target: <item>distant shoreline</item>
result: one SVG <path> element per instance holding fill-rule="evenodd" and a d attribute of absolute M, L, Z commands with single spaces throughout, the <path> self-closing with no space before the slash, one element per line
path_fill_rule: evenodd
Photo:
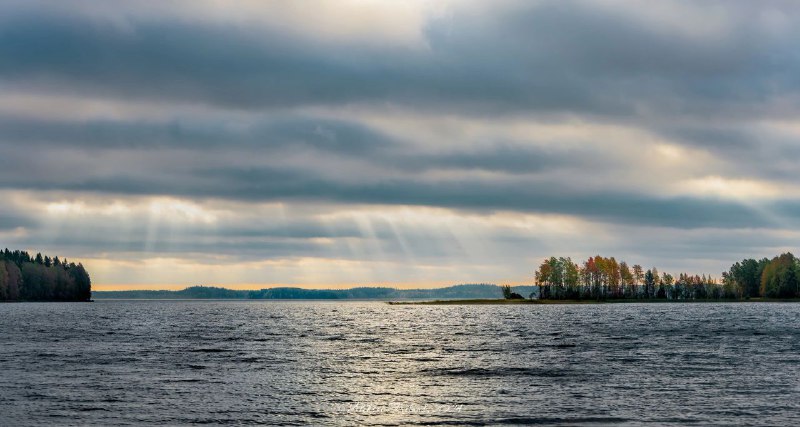
<path fill-rule="evenodd" d="M 594 304 L 615 304 L 638 303 L 658 304 L 705 303 L 745 303 L 749 302 L 770 303 L 796 303 L 800 302 L 800 298 L 790 299 L 753 298 L 748 300 L 720 299 L 686 300 L 642 299 L 619 299 L 597 300 L 556 300 L 550 299 L 544 300 L 532 299 L 469 299 L 447 300 L 417 301 L 386 301 L 390 305 L 517 305 L 521 304 L 544 305 L 571 305 Z"/>
<path fill-rule="evenodd" d="M 194 286 L 175 291 L 165 290 L 92 291 L 92 298 L 97 299 L 184 299 L 279 300 L 368 300 L 391 301 L 418 300 L 481 299 L 492 299 L 502 295 L 501 287 L 493 284 L 461 284 L 442 288 L 420 289 L 401 289 L 386 287 L 357 287 L 345 289 L 309 289 L 294 287 L 269 288 L 258 290 L 237 290 L 206 286 Z M 538 288 L 532 286 L 519 286 L 514 289 L 528 296 Z"/>

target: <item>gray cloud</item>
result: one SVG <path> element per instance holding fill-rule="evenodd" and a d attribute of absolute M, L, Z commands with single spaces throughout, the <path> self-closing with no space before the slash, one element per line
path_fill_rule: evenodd
<path fill-rule="evenodd" d="M 221 122 L 210 123 L 197 118 L 164 122 L 94 121 L 76 122 L 32 119 L 0 116 L 0 140 L 12 145 L 24 145 L 30 149 L 49 150 L 54 148 L 81 151 L 123 150 L 217 150 L 228 152 L 258 152 L 260 156 L 278 156 L 302 152 L 341 157 L 348 157 L 381 165 L 386 168 L 417 172 L 435 169 L 473 169 L 514 173 L 530 173 L 546 169 L 587 163 L 594 153 L 576 153 L 563 150 L 532 147 L 513 141 L 500 141 L 487 148 L 453 148 L 431 152 L 412 151 L 408 144 L 357 123 L 311 117 L 294 117 L 272 118 L 267 121 L 246 125 Z"/>
<path fill-rule="evenodd" d="M 4 207 L 0 207 L 0 232 L 11 230 L 22 227 L 30 227 L 39 225 L 38 221 L 36 221 L 28 216 L 27 216 L 25 212 L 16 212 Z"/>
<path fill-rule="evenodd" d="M 21 178 L 11 181 L 7 178 L 0 183 L 8 188 L 27 188 L 37 190 L 93 191 L 114 194 L 142 195 L 157 194 L 195 198 L 224 198 L 242 201 L 319 201 L 337 203 L 436 206 L 463 210 L 494 211 L 499 210 L 576 215 L 619 223 L 662 225 L 683 228 L 714 227 L 776 227 L 797 224 L 797 203 L 789 201 L 774 203 L 755 209 L 736 202 L 705 198 L 679 197 L 666 198 L 627 192 L 601 191 L 583 191 L 557 181 L 513 178 L 497 180 L 466 178 L 453 182 L 408 177 L 392 179 L 374 178 L 366 181 L 325 177 L 308 170 L 266 168 L 225 168 L 188 170 L 160 176 L 151 174 L 148 170 L 120 172 L 113 176 L 81 178 L 73 181 L 63 179 L 41 182 Z M 765 207 L 781 215 L 778 221 L 762 214 Z"/>
<path fill-rule="evenodd" d="M 305 148 L 347 155 L 359 154 L 390 147 L 392 141 L 387 137 L 365 127 L 350 122 L 311 117 L 274 117 L 249 125 L 219 121 L 210 122 L 202 117 L 191 117 L 166 121 L 146 121 L 95 120 L 78 122 L 10 117 L 0 117 L 0 141 L 40 148 L 58 146 L 80 149 L 217 149 L 243 148 L 277 150 L 290 148 L 296 150 Z"/>
<path fill-rule="evenodd" d="M 738 202 L 696 197 L 666 197 L 641 192 L 581 189 L 580 180 L 608 174 L 625 164 L 612 150 L 605 154 L 589 149 L 578 151 L 539 148 L 511 143 L 496 143 L 487 148 L 458 147 L 426 153 L 402 141 L 355 123 L 309 118 L 287 118 L 231 129 L 224 124 L 194 121 L 157 123 L 119 122 L 53 122 L 4 118 L 0 122 L 0 140 L 9 141 L 8 147 L 0 147 L 0 186 L 7 189 L 58 190 L 135 195 L 164 195 L 260 202 L 286 200 L 365 204 L 434 206 L 463 210 L 495 211 L 500 210 L 577 215 L 614 223 L 655 224 L 685 228 L 712 227 L 780 227 L 788 220 L 795 225 L 794 202 L 770 203 L 768 210 L 778 215 L 779 221 Z M 45 155 L 33 156 L 17 148 L 22 145 L 44 151 Z M 458 180 L 438 178 L 435 172 L 456 171 Z M 477 170 L 500 172 L 499 176 L 479 177 L 470 172 Z M 567 174 L 566 180 L 551 175 L 556 170 Z M 32 176 L 23 171 L 40 171 Z M 291 159 L 304 152 L 299 161 Z"/>
<path fill-rule="evenodd" d="M 522 2 L 490 11 L 455 8 L 445 22 L 430 21 L 427 32 L 428 50 L 344 46 L 340 50 L 265 28 L 239 28 L 237 32 L 223 25 L 148 20 L 130 18 L 125 26 L 87 15 L 58 15 L 35 9 L 10 9 L 0 39 L 0 74 L 11 84 L 113 96 L 201 102 L 239 108 L 253 108 L 390 102 L 421 108 L 484 112 L 506 112 L 520 110 L 625 115 L 651 113 L 755 114 L 774 96 L 797 90 L 798 79 L 786 71 L 798 67 L 791 42 L 797 33 L 775 38 L 767 25 L 746 14 L 760 11 L 757 7 L 742 5 L 728 19 L 737 29 L 706 37 L 661 31 L 631 16 L 613 12 L 589 2 L 552 2 L 542 5 Z M 792 21 L 798 14 L 794 4 L 772 3 L 772 7 Z"/>

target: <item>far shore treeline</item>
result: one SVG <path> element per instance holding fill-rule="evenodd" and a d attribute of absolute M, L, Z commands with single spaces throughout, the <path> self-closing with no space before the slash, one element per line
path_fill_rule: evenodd
<path fill-rule="evenodd" d="M 219 287 L 201 286 L 194 286 L 175 291 L 163 290 L 93 291 L 94 298 L 105 299 L 227 299 L 274 300 L 301 300 L 305 299 L 322 300 L 407 300 L 430 299 L 496 299 L 500 293 L 500 287 L 492 284 L 462 284 L 443 288 L 429 289 L 399 289 L 387 287 L 359 287 L 347 289 L 307 289 L 292 287 L 284 287 L 256 290 L 232 290 Z M 529 293 L 535 290 L 535 286 L 522 286 L 514 288 Z"/>
<path fill-rule="evenodd" d="M 558 300 L 608 300 L 612 299 L 669 300 L 691 300 L 769 298 L 800 298 L 800 261 L 790 252 L 770 259 L 745 259 L 732 265 L 728 272 L 723 272 L 721 280 L 710 276 L 682 273 L 676 276 L 666 273 L 660 273 L 656 267 L 645 270 L 639 265 L 631 266 L 624 261 L 598 256 L 592 257 L 579 264 L 566 257 L 550 257 L 542 262 L 535 274 L 535 279 L 540 291 L 537 295 L 530 294 L 531 298 Z M 510 289 L 503 292 L 508 299 Z"/>
<path fill-rule="evenodd" d="M 83 265 L 54 257 L 44 256 L 39 252 L 33 257 L 27 252 L 18 250 L 12 251 L 6 249 L 0 252 L 0 301 L 88 301 L 91 297 L 91 283 L 89 275 Z"/>

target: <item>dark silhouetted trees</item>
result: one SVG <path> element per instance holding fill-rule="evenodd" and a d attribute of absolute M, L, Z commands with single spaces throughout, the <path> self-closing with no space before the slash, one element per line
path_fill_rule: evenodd
<path fill-rule="evenodd" d="M 787 252 L 772 259 L 764 258 L 760 260 L 750 259 L 745 259 L 732 265 L 729 270 L 723 274 L 723 282 L 725 287 L 742 298 L 760 297 L 777 298 L 800 298 L 800 261 L 791 253 Z"/>
<path fill-rule="evenodd" d="M 518 293 L 512 291 L 512 287 L 509 285 L 501 285 L 500 288 L 504 299 L 525 299 L 525 297 Z"/>
<path fill-rule="evenodd" d="M 645 297 L 649 299 L 654 296 L 654 291 L 656 284 L 657 279 L 658 281 L 658 276 L 653 274 L 652 270 L 647 270 L 644 275 Z"/>
<path fill-rule="evenodd" d="M 762 295 L 773 298 L 794 298 L 800 296 L 800 262 L 792 253 L 786 253 L 774 258 L 765 265 L 760 279 L 760 291 Z"/>
<path fill-rule="evenodd" d="M 33 258 L 25 251 L 12 251 L 6 249 L 0 252 L 0 301 L 88 301 L 91 297 L 91 281 L 88 273 L 82 264 L 68 263 L 65 259 L 63 262 L 56 257 L 52 259 L 39 253 Z"/>
<path fill-rule="evenodd" d="M 745 259 L 732 265 L 728 272 L 724 274 L 724 280 L 731 285 L 734 286 L 741 297 L 747 298 L 763 296 L 761 289 L 761 279 L 764 268 L 771 262 L 766 258 L 759 261 L 752 259 Z"/>

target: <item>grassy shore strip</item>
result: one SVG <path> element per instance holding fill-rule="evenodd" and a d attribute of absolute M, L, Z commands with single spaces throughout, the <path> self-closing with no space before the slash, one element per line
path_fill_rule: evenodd
<path fill-rule="evenodd" d="M 519 299 L 470 299 L 448 300 L 418 301 L 390 301 L 386 304 L 393 305 L 499 305 L 522 304 L 606 304 L 629 303 L 733 303 L 756 302 L 769 302 L 774 303 L 778 302 L 793 303 L 799 303 L 800 299 L 782 299 L 754 298 L 747 300 L 693 300 L 633 299 L 597 300 L 541 300 Z"/>
<path fill-rule="evenodd" d="M 541 300 L 519 299 L 460 299 L 456 300 L 444 300 L 422 301 L 389 301 L 388 304 L 393 305 L 502 305 L 525 304 L 578 304 L 597 303 L 597 301 L 585 300 Z"/>

